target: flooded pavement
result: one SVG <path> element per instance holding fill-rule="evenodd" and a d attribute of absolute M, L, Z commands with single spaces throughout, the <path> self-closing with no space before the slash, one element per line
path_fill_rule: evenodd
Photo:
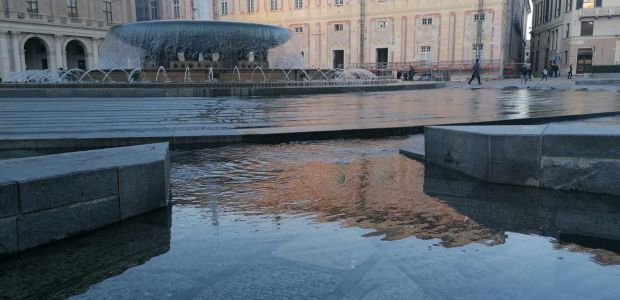
<path fill-rule="evenodd" d="M 620 94 L 607 92 L 536 90 L 518 89 L 514 90 L 453 88 L 447 89 L 389 92 L 333 94 L 270 98 L 48 98 L 39 99 L 21 98 L 0 98 L 0 141 L 14 139 L 45 139 L 58 140 L 75 138 L 89 139 L 145 137 L 156 138 L 185 136 L 242 135 L 268 133 L 292 133 L 306 131 L 329 131 L 349 129 L 406 127 L 424 125 L 500 120 L 620 111 Z"/>
<path fill-rule="evenodd" d="M 416 137 L 372 140 L 339 140 L 271 145 L 240 145 L 218 148 L 173 152 L 172 177 L 173 207 L 102 229 L 91 234 L 31 251 L 0 262 L 0 298 L 22 298 L 133 299 L 137 298 L 180 299 L 416 299 L 468 298 L 616 299 L 620 291 L 620 201 L 614 197 L 485 184 L 435 167 L 425 167 L 396 153 L 399 146 L 420 142 Z"/>

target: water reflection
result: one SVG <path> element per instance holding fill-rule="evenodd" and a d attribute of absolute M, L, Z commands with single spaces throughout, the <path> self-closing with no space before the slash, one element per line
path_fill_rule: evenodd
<path fill-rule="evenodd" d="M 171 209 L 163 209 L 113 225 L 83 236 L 35 249 L 0 261 L 0 299 L 59 299 L 84 292 L 92 285 L 111 277 L 122 273 L 130 268 L 144 263 L 153 257 L 166 253 L 170 247 L 171 229 Z"/>
<path fill-rule="evenodd" d="M 609 197 L 596 195 L 564 193 L 516 187 L 487 185 L 437 168 L 425 168 L 419 163 L 394 154 L 399 145 L 415 143 L 415 138 L 366 141 L 353 140 L 332 142 L 298 143 L 285 145 L 230 147 L 176 153 L 176 164 L 173 170 L 176 205 L 188 205 L 208 208 L 211 218 L 217 218 L 214 212 L 222 213 L 271 214 L 277 217 L 292 214 L 312 214 L 317 222 L 341 221 L 342 225 L 373 229 L 368 235 L 382 235 L 384 240 L 397 240 L 412 237 L 420 239 L 437 239 L 442 246 L 449 248 L 475 243 L 492 246 L 505 243 L 506 232 L 533 234 L 555 238 L 557 247 L 591 254 L 599 264 L 620 264 L 614 242 L 620 239 L 620 203 Z"/>

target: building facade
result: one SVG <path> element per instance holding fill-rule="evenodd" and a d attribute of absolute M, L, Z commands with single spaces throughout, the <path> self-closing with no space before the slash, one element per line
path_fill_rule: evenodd
<path fill-rule="evenodd" d="M 381 65 L 402 67 L 409 64 L 424 65 L 446 65 L 469 64 L 479 55 L 483 62 L 492 62 L 506 66 L 523 62 L 526 35 L 526 17 L 530 9 L 529 0 L 441 0 L 431 1 L 407 0 L 217 0 L 214 6 L 215 19 L 266 23 L 289 28 L 293 33 L 293 42 L 298 46 L 307 66 L 329 68 L 352 66 Z M 480 22 L 482 31 L 477 28 Z"/>
<path fill-rule="evenodd" d="M 163 20 L 172 20 L 176 19 L 189 20 L 198 19 L 196 20 L 208 19 L 208 14 L 210 14 L 212 5 L 206 3 L 211 3 L 210 0 L 195 1 L 193 0 L 135 0 L 136 21 Z"/>
<path fill-rule="evenodd" d="M 36 69 L 65 69 L 78 68 L 85 69 L 95 67 L 99 61 L 98 49 L 110 26 L 115 24 L 135 21 L 134 0 L 5 0 L 0 2 L 0 77 L 7 78 L 10 72 L 17 72 Z"/>
<path fill-rule="evenodd" d="M 577 74 L 591 73 L 593 65 L 620 65 L 620 0 L 533 0 L 532 39 L 532 63 L 534 71 L 541 72 L 544 67 L 555 63 L 565 71 L 571 64 Z"/>

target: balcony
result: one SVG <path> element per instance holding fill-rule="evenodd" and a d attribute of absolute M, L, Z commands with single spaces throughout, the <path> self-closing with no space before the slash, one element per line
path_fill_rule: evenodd
<path fill-rule="evenodd" d="M 596 8 L 588 8 L 582 9 L 578 11 L 579 18 L 590 18 L 609 17 L 620 16 L 620 7 L 598 7 Z"/>

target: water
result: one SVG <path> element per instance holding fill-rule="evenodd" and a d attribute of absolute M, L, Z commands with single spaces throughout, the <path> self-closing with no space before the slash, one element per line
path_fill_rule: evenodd
<path fill-rule="evenodd" d="M 620 293 L 620 247 L 620 204 L 616 198 L 584 194 L 573 194 L 516 187 L 486 185 L 444 170 L 425 166 L 396 154 L 400 146 L 418 143 L 418 137 L 370 140 L 338 140 L 269 145 L 244 145 L 172 152 L 172 181 L 173 207 L 108 228 L 86 236 L 39 249 L 0 263 L 0 290 L 4 296 L 62 297 L 74 294 L 75 298 L 100 299 L 171 298 L 188 299 L 359 299 L 480 298 L 613 299 Z"/>

